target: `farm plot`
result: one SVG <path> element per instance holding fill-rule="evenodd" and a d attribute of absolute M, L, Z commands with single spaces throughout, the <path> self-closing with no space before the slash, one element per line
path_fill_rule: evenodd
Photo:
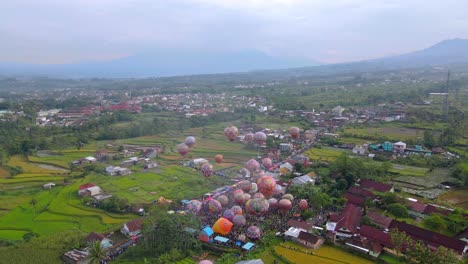
<path fill-rule="evenodd" d="M 331 162 L 335 160 L 343 153 L 353 154 L 352 153 L 352 152 L 348 150 L 335 148 L 327 147 L 324 147 L 320 148 L 312 148 L 306 151 L 305 154 L 309 156 L 310 159 L 314 160 L 318 160 L 322 161 Z"/>
<path fill-rule="evenodd" d="M 411 175 L 401 176 L 393 178 L 393 180 L 404 183 L 412 185 L 416 185 L 416 188 L 424 187 L 425 188 L 430 188 L 435 187 L 441 183 L 445 181 L 449 181 L 453 178 L 451 178 L 447 169 L 438 168 L 431 171 L 433 172 L 428 172 L 424 175 Z M 405 169 L 402 171 L 405 172 Z M 401 170 L 396 170 L 399 171 Z"/>
<path fill-rule="evenodd" d="M 356 138 L 360 138 L 372 140 L 385 139 L 393 141 L 402 141 L 411 139 L 415 139 L 418 137 L 422 137 L 424 130 L 420 129 L 407 128 L 401 127 L 381 126 L 383 127 L 377 127 L 355 128 L 346 128 L 343 134 L 346 136 L 350 136 Z"/>
<path fill-rule="evenodd" d="M 468 188 L 463 188 L 465 189 L 452 190 L 445 193 L 438 197 L 439 200 L 446 202 L 458 207 L 468 210 Z"/>
<path fill-rule="evenodd" d="M 42 155 L 40 154 L 36 156 L 28 156 L 28 161 L 35 163 L 40 163 L 55 166 L 62 168 L 69 169 L 72 161 L 89 156 L 92 156 L 96 150 L 93 146 L 89 146 L 80 150 L 74 149 L 67 149 L 56 151 L 50 152 L 50 155 Z"/>

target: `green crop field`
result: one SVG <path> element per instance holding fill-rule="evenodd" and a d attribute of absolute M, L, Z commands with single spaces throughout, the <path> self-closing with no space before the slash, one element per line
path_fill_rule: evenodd
<path fill-rule="evenodd" d="M 333 161 L 343 153 L 353 154 L 350 150 L 340 149 L 328 147 L 316 148 L 312 147 L 314 148 L 312 148 L 305 152 L 305 154 L 309 156 L 310 159 L 315 160 L 319 160 L 329 162 Z"/>
<path fill-rule="evenodd" d="M 412 166 L 408 166 L 396 164 L 393 164 L 393 166 L 390 170 L 390 172 L 394 173 L 399 174 L 402 176 L 413 176 L 418 177 L 427 176 L 425 175 L 429 172 L 429 168 L 416 167 Z"/>

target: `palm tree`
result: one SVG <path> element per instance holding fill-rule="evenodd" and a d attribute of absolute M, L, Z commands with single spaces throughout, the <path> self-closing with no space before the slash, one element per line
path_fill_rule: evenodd
<path fill-rule="evenodd" d="M 106 257 L 106 253 L 105 252 L 101 246 L 101 242 L 98 240 L 97 240 L 90 242 L 90 243 L 88 247 L 89 249 L 89 256 L 90 262 L 91 264 L 95 264 L 98 263 Z"/>

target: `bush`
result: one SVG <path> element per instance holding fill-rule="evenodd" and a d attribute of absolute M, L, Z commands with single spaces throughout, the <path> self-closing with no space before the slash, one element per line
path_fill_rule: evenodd
<path fill-rule="evenodd" d="M 404 205 L 397 203 L 393 203 L 388 206 L 388 211 L 393 215 L 398 218 L 405 218 L 409 216 L 408 211 L 408 210 Z"/>

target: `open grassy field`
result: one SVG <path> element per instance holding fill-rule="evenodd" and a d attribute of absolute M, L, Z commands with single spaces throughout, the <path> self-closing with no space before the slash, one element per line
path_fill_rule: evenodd
<path fill-rule="evenodd" d="M 313 160 L 319 160 L 329 162 L 333 161 L 343 153 L 353 154 L 350 150 L 334 148 L 329 147 L 315 148 L 314 147 L 305 152 L 306 156 L 307 155 Z"/>
<path fill-rule="evenodd" d="M 445 193 L 438 197 L 438 200 L 449 203 L 455 206 L 468 210 L 468 188 L 463 188 L 465 189 L 451 190 Z"/>
<path fill-rule="evenodd" d="M 402 176 L 410 176 L 421 177 L 426 176 L 429 171 L 429 169 L 427 168 L 418 167 L 402 165 L 397 164 L 393 164 L 392 169 L 391 167 L 390 172 L 399 174 Z"/>
<path fill-rule="evenodd" d="M 314 251 L 308 248 L 306 248 L 294 243 L 284 243 L 281 245 L 275 247 L 276 253 L 281 255 L 293 263 L 300 264 L 316 263 L 331 264 L 369 264 L 374 263 L 373 261 L 354 255 L 343 250 L 332 246 L 325 245 Z M 294 250 L 287 248 L 288 246 L 292 248 L 296 248 L 298 250 Z M 310 253 L 308 254 L 305 253 L 306 251 Z M 312 251 L 314 255 L 310 254 Z"/>
<path fill-rule="evenodd" d="M 405 175 L 393 178 L 395 180 L 411 184 L 414 184 L 428 188 L 434 187 L 436 186 L 440 183 L 445 181 L 449 181 L 451 178 L 447 169 L 437 168 L 432 171 L 433 172 L 428 172 L 424 175 Z M 404 169 L 403 172 L 406 170 L 408 169 Z"/>
<path fill-rule="evenodd" d="M 30 162 L 37 163 L 47 164 L 67 169 L 71 168 L 70 167 L 70 163 L 75 160 L 89 156 L 92 156 L 97 149 L 98 148 L 94 145 L 91 144 L 84 147 L 79 150 L 75 148 L 69 148 L 67 149 L 50 151 L 49 155 L 38 155 L 35 156 L 33 155 L 27 157 Z"/>

